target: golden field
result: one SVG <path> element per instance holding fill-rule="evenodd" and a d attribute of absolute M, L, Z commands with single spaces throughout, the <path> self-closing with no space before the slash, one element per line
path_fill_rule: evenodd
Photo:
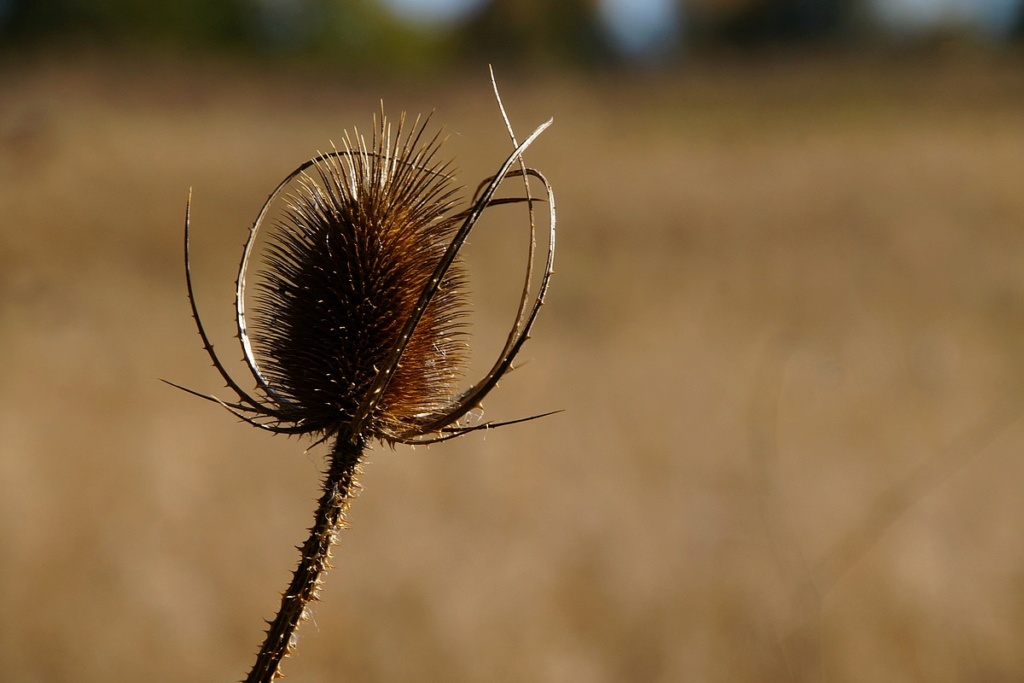
<path fill-rule="evenodd" d="M 526 156 L 552 180 L 559 203 L 559 247 L 552 290 L 522 363 L 485 405 L 492 420 L 563 408 L 561 414 L 424 449 L 374 447 L 322 596 L 285 671 L 293 681 L 1011 681 L 1024 679 L 1024 114 L 1024 72 L 1018 59 L 953 55 L 934 60 L 696 65 L 676 74 L 498 75 L 509 116 L 522 136 L 551 115 L 556 121 Z M 490 174 L 510 149 L 482 66 L 445 79 L 375 82 L 321 71 L 91 57 L 0 64 L 0 678 L 9 682 L 231 681 L 246 672 L 311 521 L 324 448 L 251 430 L 220 409 L 159 383 L 161 377 L 207 392 L 223 391 L 188 317 L 180 242 L 185 198 L 193 187 L 194 264 L 200 305 L 220 351 L 233 362 L 232 283 L 246 229 L 277 180 L 353 126 L 368 132 L 382 97 L 390 113 L 436 111 L 465 185 Z M 468 253 L 481 367 L 511 317 L 525 233 L 508 215 L 482 226 Z"/>

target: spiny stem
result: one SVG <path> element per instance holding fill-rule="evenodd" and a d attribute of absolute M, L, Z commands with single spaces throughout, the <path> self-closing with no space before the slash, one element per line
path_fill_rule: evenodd
<path fill-rule="evenodd" d="M 292 653 L 294 646 L 295 632 L 299 624 L 307 618 L 310 603 L 318 598 L 323 573 L 329 568 L 330 551 L 345 520 L 345 514 L 357 487 L 356 478 L 365 443 L 362 439 L 353 440 L 343 433 L 337 437 L 329 457 L 329 467 L 324 479 L 323 490 L 315 515 L 315 522 L 306 541 L 301 548 L 301 558 L 289 586 L 283 595 L 279 611 L 266 632 L 266 638 L 253 667 L 244 683 L 269 683 L 281 675 L 280 666 L 283 659 Z"/>

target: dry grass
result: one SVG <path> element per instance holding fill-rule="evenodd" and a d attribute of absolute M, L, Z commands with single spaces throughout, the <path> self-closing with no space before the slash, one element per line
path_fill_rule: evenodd
<path fill-rule="evenodd" d="M 523 366 L 486 405 L 492 418 L 566 408 L 556 417 L 424 450 L 374 451 L 322 601 L 287 672 L 294 681 L 1006 681 L 1024 678 L 1024 460 L 1024 191 L 1024 69 L 978 62 L 934 65 L 784 65 L 697 69 L 666 81 L 506 80 L 504 92 L 513 121 L 524 131 L 551 114 L 557 121 L 527 158 L 550 175 L 560 199 L 560 253 L 554 288 Z M 309 523 L 321 462 L 302 442 L 255 433 L 214 408 L 156 382 L 162 376 L 206 391 L 218 388 L 189 320 L 181 273 L 180 236 L 186 190 L 192 184 L 199 301 L 223 349 L 231 349 L 230 285 L 244 231 L 266 194 L 282 175 L 353 124 L 366 128 L 381 95 L 392 109 L 438 110 L 467 183 L 491 171 L 508 149 L 482 70 L 440 88 L 360 85 L 194 64 L 147 68 L 88 62 L 9 65 L 0 71 L 0 474 L 0 666 L 7 681 L 236 680 L 246 669 Z M 497 226 L 474 243 L 479 310 L 474 329 L 491 342 L 509 316 L 499 276 L 515 263 Z"/>

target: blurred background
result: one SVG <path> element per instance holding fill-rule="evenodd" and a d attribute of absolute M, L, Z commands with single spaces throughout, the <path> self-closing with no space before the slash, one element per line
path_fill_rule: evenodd
<path fill-rule="evenodd" d="M 424 449 L 374 447 L 322 596 L 285 671 L 294 681 L 1015 681 L 1024 679 L 1024 390 L 1024 3 L 1019 0 L 157 0 L 0 0 L 0 476 L 0 670 L 9 682 L 237 680 L 247 671 L 310 525 L 324 447 L 248 429 L 222 410 L 159 383 L 162 377 L 207 392 L 223 391 L 194 330 L 185 296 L 181 244 L 185 197 L 193 187 L 194 269 L 200 306 L 219 350 L 239 373 L 232 315 L 233 278 L 246 231 L 267 194 L 291 170 L 355 126 L 367 132 L 383 98 L 388 112 L 434 113 L 467 188 L 494 171 L 511 148 L 487 79 L 493 63 L 510 119 L 521 137 L 552 115 L 556 121 L 526 156 L 553 181 L 559 206 L 559 252 L 552 290 L 521 366 L 486 403 L 486 417 L 499 420 L 563 408 L 558 415 Z M 475 372 L 485 367 L 510 319 L 526 242 L 522 216 L 497 212 L 470 244 Z"/>

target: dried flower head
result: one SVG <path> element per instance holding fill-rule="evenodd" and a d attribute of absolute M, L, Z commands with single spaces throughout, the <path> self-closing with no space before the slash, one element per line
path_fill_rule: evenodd
<path fill-rule="evenodd" d="M 289 196 L 287 213 L 271 237 L 252 334 L 268 387 L 273 390 L 285 420 L 313 431 L 334 432 L 352 422 L 376 375 L 403 331 L 457 227 L 453 214 L 451 178 L 434 159 L 438 149 L 437 138 L 418 146 L 424 127 L 416 126 L 403 138 L 404 120 L 400 118 L 392 152 L 387 120 L 383 116 L 369 149 L 359 149 L 347 134 L 344 147 L 360 151 L 323 157 L 314 166 L 318 177 L 302 176 L 297 190 Z M 423 422 L 443 411 L 456 386 L 465 357 L 465 344 L 459 337 L 459 320 L 466 312 L 463 270 L 457 258 L 443 275 L 373 413 L 363 427 L 371 434 L 394 439 L 416 432 Z"/>
<path fill-rule="evenodd" d="M 227 372 L 213 350 L 196 308 L 188 256 L 189 209 L 186 213 L 186 280 L 195 320 L 207 352 L 237 400 L 228 402 L 207 395 L 249 423 L 277 433 L 335 435 L 364 440 L 375 438 L 394 443 L 428 443 L 497 424 L 466 425 L 459 423 L 505 375 L 526 339 L 544 299 L 552 269 L 555 219 L 553 192 L 541 173 L 522 164 L 521 154 L 551 122 L 543 124 L 520 145 L 508 126 L 515 148 L 496 174 L 482 181 L 466 209 L 458 211 L 450 164 L 437 159 L 442 142 L 438 134 L 426 136 L 428 121 L 416 120 L 407 131 L 403 114 L 394 130 L 382 112 L 369 143 L 362 136 L 345 134 L 343 147 L 309 160 L 286 177 L 269 197 L 249 233 L 238 273 L 236 293 L 237 330 L 246 363 L 256 383 L 255 393 L 246 392 Z M 486 208 L 509 203 L 526 203 L 531 234 L 529 261 L 519 310 L 502 352 L 488 375 L 460 395 L 455 392 L 466 356 L 459 321 L 467 310 L 459 252 Z M 257 236 L 273 204 L 282 195 L 287 202 L 283 217 L 272 225 L 260 277 L 251 333 L 246 313 L 246 277 Z M 530 293 L 536 236 L 534 202 L 547 202 L 549 229 L 547 258 L 536 295 Z M 496 199 L 494 195 L 505 179 L 523 177 L 524 195 Z M 539 179 L 547 196 L 538 200 L 530 194 L 529 177 Z"/>

